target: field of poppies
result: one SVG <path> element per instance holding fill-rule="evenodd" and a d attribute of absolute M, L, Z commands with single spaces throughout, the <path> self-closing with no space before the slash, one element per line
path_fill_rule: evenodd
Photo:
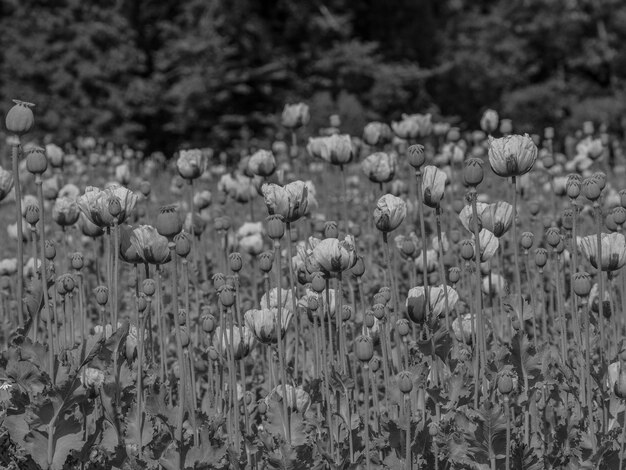
<path fill-rule="evenodd" d="M 331 115 L 327 129 L 310 129 L 307 104 L 286 105 L 281 115 L 285 139 L 243 149 L 234 165 L 212 149 L 181 149 L 175 156 L 149 155 L 87 136 L 70 143 L 28 141 L 37 119 L 31 104 L 19 101 L 6 114 L 9 156 L 0 172 L 0 217 L 6 228 L 0 237 L 0 467 L 10 469 L 538 469 L 620 469 L 624 467 L 626 376 L 625 308 L 626 220 L 626 160 L 620 140 L 599 123 L 588 122 L 573 135 L 557 136 L 551 127 L 530 136 L 515 133 L 514 124 L 488 109 L 476 130 L 461 130 L 422 114 L 407 114 L 397 123 L 370 122 L 359 136 L 344 135 L 339 117 Z"/>

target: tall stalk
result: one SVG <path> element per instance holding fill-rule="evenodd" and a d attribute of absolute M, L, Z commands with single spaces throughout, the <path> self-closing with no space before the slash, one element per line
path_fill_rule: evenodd
<path fill-rule="evenodd" d="M 441 207 L 439 203 L 435 210 L 437 236 L 438 240 L 440 263 L 439 262 L 440 269 L 440 273 L 442 280 L 444 291 L 445 319 L 446 325 L 446 329 L 450 331 L 450 311 L 448 293 L 447 279 L 445 271 L 444 254 L 445 256 L 443 241 L 441 226 Z"/>
<path fill-rule="evenodd" d="M 24 270 L 23 261 L 24 243 L 23 238 L 21 188 L 19 174 L 20 137 L 16 135 L 12 141 L 12 165 L 15 193 L 17 236 L 17 293 L 16 293 L 18 317 L 21 325 L 24 321 L 23 306 L 22 299 L 24 295 L 23 274 Z M 44 209 L 42 196 L 39 203 L 41 211 L 40 219 L 42 223 L 41 226 L 45 227 L 43 220 L 43 213 Z M 45 264 L 42 262 L 42 268 L 44 272 L 42 279 L 45 279 Z M 40 175 L 36 176 L 41 179 Z M 43 250 L 42 252 L 42 260 L 43 258 Z M 42 239 L 44 238 L 42 233 Z"/>
<path fill-rule="evenodd" d="M 366 363 L 363 367 L 362 371 L 364 386 L 364 396 L 365 414 L 363 419 L 364 423 L 364 433 L 365 449 L 366 469 L 369 470 L 371 469 L 370 456 L 370 447 L 369 424 L 369 418 L 370 414 L 369 407 L 369 365 Z"/>
<path fill-rule="evenodd" d="M 39 203 L 41 208 L 40 213 L 40 238 L 39 236 L 41 263 L 41 286 L 43 298 L 45 316 L 47 320 L 48 332 L 49 375 L 53 384 L 55 380 L 54 373 L 54 337 L 52 323 L 52 315 L 50 311 L 48 294 L 47 275 L 45 260 L 45 220 L 44 201 L 41 175 L 37 175 L 35 179 Z M 24 266 L 18 254 L 18 269 Z M 18 306 L 21 306 L 21 296 L 18 300 Z M 22 278 L 18 270 L 19 282 Z M 19 187 L 19 182 L 16 182 L 16 188 Z M 18 220 L 18 227 L 20 224 L 21 220 Z M 82 311 L 80 315 L 85 315 Z"/>

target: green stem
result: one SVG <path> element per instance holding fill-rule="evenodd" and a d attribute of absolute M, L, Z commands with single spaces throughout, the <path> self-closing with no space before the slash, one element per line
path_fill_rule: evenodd
<path fill-rule="evenodd" d="M 364 423 L 364 433 L 365 449 L 366 469 L 369 470 L 371 469 L 370 456 L 370 447 L 369 424 L 369 418 L 370 414 L 369 407 L 369 368 L 368 364 L 365 364 L 362 372 L 363 376 L 364 388 L 364 396 L 365 414 L 363 419 Z"/>
<path fill-rule="evenodd" d="M 12 146 L 12 166 L 14 182 L 16 211 L 17 235 L 17 291 L 16 295 L 18 316 L 20 324 L 24 323 L 23 303 L 22 300 L 24 295 L 23 276 L 23 253 L 24 249 L 23 244 L 23 238 L 21 188 L 19 174 L 19 163 L 20 141 L 18 136 L 15 136 L 16 141 Z M 40 199 L 40 213 L 41 227 L 45 228 L 43 221 L 43 217 L 44 207 Z M 43 279 L 45 279 L 45 263 L 41 265 L 44 271 Z M 42 239 L 45 238 L 42 232 Z"/>

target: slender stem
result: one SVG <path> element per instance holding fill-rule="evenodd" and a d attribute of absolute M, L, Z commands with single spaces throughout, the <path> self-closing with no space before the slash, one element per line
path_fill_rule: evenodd
<path fill-rule="evenodd" d="M 555 249 L 553 249 L 554 261 L 554 268 L 556 288 L 556 303 L 561 325 L 561 353 L 563 364 L 566 364 L 568 360 L 567 341 L 567 325 L 563 308 L 562 307 L 562 290 L 560 272 L 560 256 Z"/>
<path fill-rule="evenodd" d="M 411 409 L 410 394 L 404 394 L 405 411 L 405 415 L 407 423 L 407 429 L 405 435 L 405 469 L 409 470 L 412 469 L 412 463 L 411 443 L 412 439 L 411 434 Z"/>
<path fill-rule="evenodd" d="M 17 235 L 17 291 L 16 296 L 18 317 L 21 325 L 24 321 L 23 306 L 22 300 L 24 295 L 23 276 L 24 267 L 23 264 L 23 245 L 24 241 L 23 238 L 21 188 L 19 174 L 19 164 L 20 142 L 19 137 L 15 136 L 15 142 L 12 146 L 12 166 L 14 182 L 16 211 Z M 40 213 L 41 227 L 45 228 L 43 221 L 44 206 L 41 198 L 39 202 L 40 206 Z M 45 264 L 41 263 L 44 271 L 44 275 L 41 279 L 45 279 Z M 42 239 L 46 238 L 42 232 Z"/>
<path fill-rule="evenodd" d="M 590 362 L 590 349 L 591 345 L 590 340 L 590 324 L 591 306 L 589 305 L 588 298 L 583 299 L 583 308 L 585 312 L 583 315 L 585 326 L 585 372 L 587 393 L 586 391 L 587 405 L 588 429 L 591 436 L 593 452 L 595 453 L 596 447 L 595 430 L 595 426 L 593 410 L 592 395 L 591 369 Z"/>
<path fill-rule="evenodd" d="M 41 267 L 41 286 L 43 298 L 44 308 L 48 329 L 49 376 L 53 384 L 55 383 L 54 370 L 54 337 L 52 323 L 52 315 L 50 311 L 48 293 L 46 265 L 45 264 L 45 220 L 44 202 L 41 176 L 37 175 L 36 181 L 39 203 L 41 207 L 40 214 L 40 235 L 39 239 L 40 245 Z M 18 261 L 18 269 L 23 264 Z M 19 279 L 22 279 L 22 274 L 18 273 Z M 22 305 L 20 300 L 17 305 Z"/>
<path fill-rule="evenodd" d="M 290 446 L 291 444 L 291 435 L 289 411 L 287 406 L 286 375 L 283 338 L 282 337 L 282 302 L 281 293 L 282 289 L 281 270 L 281 252 L 280 241 L 278 238 L 274 243 L 277 264 L 276 271 L 277 311 L 277 321 L 275 325 L 278 348 L 279 364 L 281 376 L 282 398 L 284 416 L 285 428 L 286 433 L 285 438 Z M 268 299 L 270 294 L 268 291 Z"/>
<path fill-rule="evenodd" d="M 442 280 L 444 291 L 445 315 L 446 329 L 450 331 L 450 311 L 448 295 L 448 291 L 447 280 L 445 271 L 444 254 L 445 256 L 443 241 L 441 225 L 441 208 L 439 204 L 438 204 L 435 211 L 436 221 L 436 225 L 439 249 L 440 263 L 439 262 L 440 269 L 440 273 Z"/>
<path fill-rule="evenodd" d="M 596 215 L 597 227 L 597 272 L 598 278 L 599 300 L 598 304 L 599 306 L 598 322 L 600 327 L 600 343 L 599 348 L 600 362 L 602 363 L 604 359 L 604 346 L 605 342 L 604 337 L 604 316 L 603 312 L 604 296 L 604 277 L 602 273 L 602 213 L 599 204 L 595 201 L 594 206 Z"/>
<path fill-rule="evenodd" d="M 478 395 L 484 374 L 487 358 L 485 341 L 482 333 L 486 330 L 482 308 L 481 285 L 481 273 L 480 264 L 481 256 L 480 235 L 478 223 L 477 198 L 476 187 L 470 188 L 470 195 L 473 217 L 473 232 L 475 240 L 475 254 L 474 252 L 476 288 L 475 288 L 477 319 L 478 323 L 476 328 L 477 352 L 477 358 L 479 371 L 479 375 L 476 381 L 477 385 L 476 391 Z"/>
<path fill-rule="evenodd" d="M 504 397 L 504 409 L 506 420 L 506 461 L 505 466 L 506 464 L 506 470 L 510 470 L 510 451 L 511 429 L 510 416 L 509 403 L 509 399 L 508 395 Z"/>
<path fill-rule="evenodd" d="M 513 200 L 513 239 L 514 261 L 515 269 L 514 278 L 516 286 L 516 302 L 522 302 L 521 279 L 519 265 L 519 247 L 517 231 L 518 221 L 517 205 L 518 193 L 516 183 L 516 176 L 512 176 Z"/>
<path fill-rule="evenodd" d="M 185 407 L 185 401 L 186 369 L 184 365 L 184 356 L 179 318 L 178 303 L 177 270 L 177 259 L 175 251 L 175 243 L 171 242 L 169 243 L 172 271 L 171 275 L 172 303 L 172 312 L 174 320 L 179 370 L 178 391 L 178 409 L 176 425 L 176 439 L 179 445 L 179 450 L 182 450 L 183 443 L 182 438 Z M 182 451 L 181 454 L 181 461 L 182 459 Z"/>
<path fill-rule="evenodd" d="M 364 364 L 362 372 L 364 385 L 364 397 L 365 413 L 363 418 L 364 424 L 365 457 L 366 461 L 366 469 L 369 470 L 371 469 L 370 458 L 370 447 L 369 424 L 369 419 L 370 415 L 369 406 L 369 368 L 368 364 Z"/>
<path fill-rule="evenodd" d="M 300 336 L 300 324 L 299 315 L 297 315 L 297 309 L 296 298 L 297 292 L 295 284 L 295 280 L 293 270 L 293 250 L 291 236 L 291 226 L 290 222 L 286 222 L 287 245 L 288 255 L 289 286 L 292 296 L 292 310 L 294 314 L 295 322 L 295 336 L 296 340 L 294 358 L 294 373 L 297 377 L 299 369 L 298 365 Z M 306 347 L 304 352 L 306 355 Z"/>
<path fill-rule="evenodd" d="M 423 283 L 426 301 L 426 305 L 429 305 L 428 275 L 427 266 L 427 243 L 424 216 L 424 211 L 422 197 L 422 174 L 420 169 L 417 169 L 415 173 L 416 175 L 417 185 L 418 213 L 420 221 L 420 230 L 422 245 L 422 263 Z"/>
<path fill-rule="evenodd" d="M 137 360 L 137 371 L 136 394 L 137 412 L 136 421 L 138 436 L 138 443 L 137 441 L 139 458 L 141 458 L 142 454 L 143 409 L 142 402 L 142 393 L 143 387 L 142 383 L 143 365 L 143 351 L 145 320 L 146 316 L 149 316 L 150 301 L 148 299 L 146 310 L 144 314 L 140 316 L 140 320 L 138 323 L 138 343 L 137 347 L 138 351 Z"/>
<path fill-rule="evenodd" d="M 344 165 L 340 165 L 341 175 L 341 180 L 342 198 L 341 196 L 343 214 L 344 230 L 346 234 L 349 234 L 349 230 L 348 207 L 347 192 L 346 179 L 345 174 Z"/>

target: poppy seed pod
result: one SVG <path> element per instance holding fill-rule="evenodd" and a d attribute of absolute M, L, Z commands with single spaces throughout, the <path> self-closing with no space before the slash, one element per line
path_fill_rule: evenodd
<path fill-rule="evenodd" d="M 413 387 L 413 378 L 411 372 L 407 371 L 402 371 L 397 375 L 397 380 L 400 391 L 404 394 L 408 394 L 412 391 Z"/>
<path fill-rule="evenodd" d="M 176 235 L 181 232 L 183 223 L 176 205 L 161 206 L 156 222 L 156 228 L 158 233 L 166 238 L 171 239 Z"/>
<path fill-rule="evenodd" d="M 27 170 L 31 173 L 35 175 L 39 175 L 43 174 L 47 170 L 48 162 L 44 148 L 38 147 L 32 147 L 27 151 L 26 156 L 26 160 Z"/>
<path fill-rule="evenodd" d="M 33 226 L 35 226 L 39 220 L 40 218 L 39 209 L 38 205 L 29 204 L 25 209 L 24 218 L 27 222 Z"/>
<path fill-rule="evenodd" d="M 580 297 L 586 297 L 590 294 L 592 287 L 592 280 L 590 275 L 586 272 L 578 272 L 573 274 L 572 278 L 573 288 L 575 294 Z"/>
<path fill-rule="evenodd" d="M 547 251 L 547 250 L 543 248 L 539 248 L 535 250 L 535 263 L 537 267 L 542 268 L 546 265 L 548 256 Z"/>
<path fill-rule="evenodd" d="M 284 236 L 285 230 L 285 225 L 283 216 L 275 214 L 276 215 L 271 215 L 266 218 L 266 230 L 269 237 L 273 240 L 280 240 Z"/>
<path fill-rule="evenodd" d="M 101 306 L 103 306 L 107 304 L 108 300 L 108 288 L 105 286 L 101 285 L 94 288 L 95 298 L 96 296 L 96 302 Z"/>
<path fill-rule="evenodd" d="M 226 278 L 224 274 L 218 272 L 213 275 L 212 278 L 213 285 L 216 290 L 218 290 L 223 286 L 226 284 Z"/>
<path fill-rule="evenodd" d="M 119 198 L 113 196 L 109 198 L 107 208 L 109 213 L 112 217 L 116 218 L 121 214 L 122 210 L 121 202 Z"/>
<path fill-rule="evenodd" d="M 29 132 L 34 124 L 34 116 L 31 108 L 36 105 L 34 104 L 18 100 L 13 100 L 14 105 L 7 114 L 5 120 L 5 125 L 8 131 L 19 136 L 21 136 Z"/>
<path fill-rule="evenodd" d="M 607 177 L 606 173 L 602 172 L 596 172 L 590 177 L 592 178 L 597 182 L 600 187 L 601 190 L 604 190 L 606 186 L 607 178 Z"/>
<path fill-rule="evenodd" d="M 228 307 L 232 306 L 235 301 L 235 296 L 234 291 L 229 285 L 223 285 L 219 290 L 219 299 L 223 306 Z"/>
<path fill-rule="evenodd" d="M 448 272 L 448 277 L 449 281 L 453 284 L 456 284 L 460 279 L 461 273 L 461 269 L 458 267 L 451 267 Z"/>
<path fill-rule="evenodd" d="M 365 315 L 364 318 L 364 323 L 367 328 L 372 328 L 376 322 L 376 318 L 373 313 L 372 310 L 367 310 Z"/>
<path fill-rule="evenodd" d="M 568 178 L 568 180 L 566 184 L 566 190 L 567 196 L 571 199 L 576 199 L 580 195 L 581 189 L 581 184 L 579 180 L 573 179 Z"/>
<path fill-rule="evenodd" d="M 263 273 L 268 273 L 272 268 L 274 255 L 272 251 L 266 251 L 259 254 L 258 257 L 259 267 Z"/>
<path fill-rule="evenodd" d="M 582 192 L 585 197 L 591 201 L 596 201 L 600 197 L 602 189 L 600 184 L 597 179 L 590 178 L 586 178 L 582 183 Z"/>
<path fill-rule="evenodd" d="M 397 320 L 396 325 L 396 330 L 401 337 L 403 337 L 409 334 L 410 330 L 410 326 L 409 322 L 405 319 L 401 319 Z"/>
<path fill-rule="evenodd" d="M 360 361 L 365 363 L 370 361 L 373 357 L 374 349 L 373 340 L 369 336 L 365 336 L 361 335 L 354 340 L 354 351 L 356 356 Z"/>
<path fill-rule="evenodd" d="M 217 322 L 214 316 L 210 314 L 207 314 L 203 316 L 202 321 L 202 328 L 204 332 L 208 334 L 212 333 L 215 329 L 217 325 Z"/>
<path fill-rule="evenodd" d="M 372 309 L 373 315 L 374 315 L 376 319 L 381 320 L 385 317 L 385 308 L 383 304 L 378 303 L 373 305 Z"/>
<path fill-rule="evenodd" d="M 547 229 L 545 233 L 545 237 L 547 242 L 552 248 L 556 248 L 556 246 L 560 243 L 561 239 L 561 235 L 558 228 L 553 227 L 551 227 Z"/>
<path fill-rule="evenodd" d="M 56 256 L 56 247 L 54 241 L 48 239 L 48 240 L 45 241 L 44 254 L 45 258 L 49 260 L 53 260 Z"/>
<path fill-rule="evenodd" d="M 463 172 L 463 176 L 465 184 L 469 186 L 474 187 L 481 183 L 484 177 L 483 163 L 481 159 L 475 158 L 470 158 L 466 160 Z"/>
<path fill-rule="evenodd" d="M 573 210 L 568 208 L 568 209 L 563 210 L 561 216 L 561 222 L 564 229 L 568 230 L 572 230 L 573 226 L 574 211 Z"/>
<path fill-rule="evenodd" d="M 521 235 L 520 239 L 520 243 L 521 247 L 525 250 L 529 250 L 533 245 L 534 241 L 534 234 L 531 232 L 523 232 Z"/>
<path fill-rule="evenodd" d="M 425 155 L 425 149 L 423 145 L 419 144 L 415 144 L 408 147 L 407 152 L 409 165 L 410 164 L 413 168 L 418 169 L 424 165 L 426 156 Z"/>
<path fill-rule="evenodd" d="M 336 221 L 329 221 L 325 222 L 324 227 L 323 234 L 324 232 L 324 238 L 338 238 L 339 234 L 338 226 Z"/>
<path fill-rule="evenodd" d="M 84 259 L 82 253 L 78 252 L 75 252 L 71 254 L 71 264 L 72 268 L 76 270 L 80 270 L 83 268 L 84 264 Z"/>
<path fill-rule="evenodd" d="M 62 284 L 65 292 L 69 294 L 72 293 L 75 287 L 75 282 L 71 274 L 65 273 L 67 274 L 63 274 L 57 278 L 57 284 Z"/>
<path fill-rule="evenodd" d="M 626 221 L 626 210 L 624 207 L 618 206 L 619 207 L 615 207 L 612 211 L 613 218 L 616 224 L 619 225 L 623 225 Z"/>
<path fill-rule="evenodd" d="M 156 290 L 156 283 L 153 279 L 149 278 L 145 279 L 142 283 L 142 291 L 146 296 L 150 297 L 154 295 Z"/>
<path fill-rule="evenodd" d="M 182 231 L 175 236 L 173 240 L 175 244 L 175 251 L 177 255 L 184 258 L 188 256 L 191 250 L 191 240 L 190 235 L 186 232 Z"/>
<path fill-rule="evenodd" d="M 229 261 L 230 269 L 234 272 L 239 272 L 242 268 L 242 257 L 240 253 L 236 252 L 233 252 L 229 254 Z"/>
<path fill-rule="evenodd" d="M 472 241 L 468 239 L 465 239 L 460 242 L 461 243 L 461 247 L 460 252 L 462 257 L 465 261 L 469 261 L 473 259 L 475 255 L 475 250 L 474 245 Z"/>

